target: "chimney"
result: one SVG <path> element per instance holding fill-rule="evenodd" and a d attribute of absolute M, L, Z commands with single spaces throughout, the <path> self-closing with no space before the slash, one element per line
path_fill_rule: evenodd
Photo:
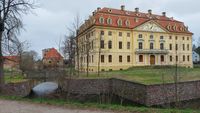
<path fill-rule="evenodd" d="M 138 13 L 139 12 L 139 8 L 135 8 L 135 12 Z"/>
<path fill-rule="evenodd" d="M 152 13 L 152 10 L 150 9 L 149 8 L 148 12 L 151 16 Z"/>
<path fill-rule="evenodd" d="M 125 5 L 121 5 L 121 10 L 124 11 L 125 9 Z"/>
<path fill-rule="evenodd" d="M 166 12 L 162 12 L 162 16 L 166 17 Z"/>
<path fill-rule="evenodd" d="M 98 11 L 102 8 L 98 7 L 97 10 Z"/>

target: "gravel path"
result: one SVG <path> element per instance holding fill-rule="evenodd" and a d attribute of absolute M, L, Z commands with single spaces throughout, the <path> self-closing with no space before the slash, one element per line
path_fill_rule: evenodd
<path fill-rule="evenodd" d="M 85 110 L 77 110 L 71 109 L 60 107 L 53 106 L 47 105 L 35 104 L 27 102 L 10 101 L 6 100 L 0 100 L 0 113 L 114 113 L 112 112 L 99 111 Z"/>

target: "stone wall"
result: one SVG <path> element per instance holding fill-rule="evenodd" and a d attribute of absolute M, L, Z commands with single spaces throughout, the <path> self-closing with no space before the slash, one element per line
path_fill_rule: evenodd
<path fill-rule="evenodd" d="M 88 95 L 93 94 L 110 93 L 111 89 L 109 88 L 111 88 L 110 79 L 73 79 L 69 80 L 71 79 L 67 79 L 65 80 L 64 80 L 61 86 L 63 91 L 65 92 L 69 92 L 75 94 Z"/>
<path fill-rule="evenodd" d="M 43 70 L 30 70 L 26 72 L 25 72 L 28 79 L 40 79 L 38 80 L 43 79 L 48 80 L 52 80 L 60 78 L 64 76 L 65 72 L 64 70 L 54 69 L 45 69 Z"/>
<path fill-rule="evenodd" d="M 32 81 L 30 80 L 28 80 L 23 82 L 17 83 L 9 83 L 4 85 L 2 90 L 1 93 L 5 95 L 16 96 L 24 97 L 30 94 L 31 91 L 34 85 Z"/>
<path fill-rule="evenodd" d="M 135 102 L 142 104 L 145 104 L 146 98 L 146 86 L 142 84 L 138 83 L 136 83 L 128 81 L 116 79 L 111 79 L 112 85 L 112 93 L 116 95 L 132 101 Z"/>
<path fill-rule="evenodd" d="M 150 106 L 153 105 L 158 105 L 168 103 L 175 102 L 177 98 L 178 102 L 179 101 L 189 100 L 196 99 L 200 98 L 200 81 L 193 81 L 189 82 L 182 82 L 177 85 L 177 91 L 176 93 L 175 84 L 156 85 L 148 85 L 146 88 L 147 93 L 146 100 L 146 105 Z"/>
<path fill-rule="evenodd" d="M 64 80 L 63 84 L 61 85 L 63 89 L 63 91 L 68 92 L 73 94 L 88 95 L 98 95 L 103 93 L 106 94 L 113 94 L 128 100 L 130 100 L 134 102 L 148 106 L 165 104 L 166 103 L 171 103 L 176 101 L 176 95 L 175 84 L 171 83 L 163 85 L 162 84 L 154 85 L 145 85 L 124 80 L 114 79 L 115 78 L 111 79 L 77 79 L 67 80 L 69 79 Z M 177 99 L 181 101 L 189 100 L 194 99 L 200 98 L 200 81 L 193 81 L 191 82 L 183 82 L 178 84 L 177 87 L 178 94 Z"/>

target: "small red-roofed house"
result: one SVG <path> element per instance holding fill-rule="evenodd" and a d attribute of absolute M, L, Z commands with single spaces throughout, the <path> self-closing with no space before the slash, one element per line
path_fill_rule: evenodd
<path fill-rule="evenodd" d="M 45 68 L 49 67 L 54 68 L 55 67 L 59 67 L 63 66 L 63 58 L 59 52 L 54 48 L 50 48 L 48 49 L 44 49 L 43 52 L 43 63 L 44 67 L 47 67 Z"/>
<path fill-rule="evenodd" d="M 18 69 L 19 67 L 19 56 L 4 56 L 4 68 L 7 69 Z"/>

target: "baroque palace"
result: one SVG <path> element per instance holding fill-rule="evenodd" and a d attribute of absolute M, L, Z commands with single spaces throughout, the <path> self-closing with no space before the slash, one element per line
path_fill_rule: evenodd
<path fill-rule="evenodd" d="M 151 9 L 146 13 L 139 12 L 139 8 L 135 8 L 134 12 L 125 10 L 125 6 L 122 4 L 121 9 L 105 8 L 97 8 L 85 23 L 79 28 L 77 37 L 78 49 L 78 54 L 76 55 L 76 69 L 79 69 L 81 71 L 86 71 L 88 66 L 89 72 L 95 72 L 98 70 L 102 71 L 121 70 L 126 69 L 130 67 L 137 66 L 164 65 L 175 65 L 187 67 L 193 67 L 192 58 L 192 37 L 193 33 L 189 31 L 187 26 L 185 26 L 183 22 L 173 19 L 173 17 L 167 17 L 165 11 L 161 15 L 153 14 Z"/>

